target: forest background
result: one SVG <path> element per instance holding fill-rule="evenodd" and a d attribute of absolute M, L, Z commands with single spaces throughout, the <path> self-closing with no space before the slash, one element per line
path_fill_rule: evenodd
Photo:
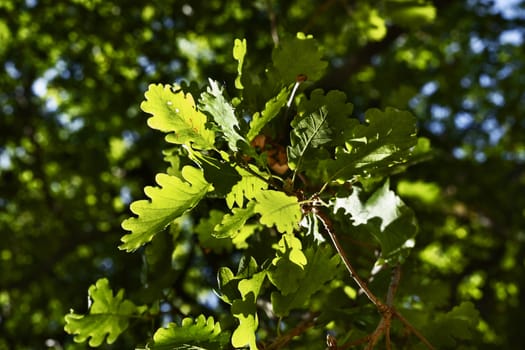
<path fill-rule="evenodd" d="M 470 301 L 480 314 L 472 334 L 463 346 L 481 349 L 523 348 L 525 279 L 525 53 L 522 46 L 525 32 L 525 4 L 521 1 L 421 1 L 411 0 L 343 1 L 183 1 L 171 0 L 140 2 L 82 0 L 60 1 L 31 0 L 19 1 L 0 0 L 0 322 L 0 349 L 88 349 L 88 344 L 78 344 L 64 330 L 64 316 L 72 309 L 83 314 L 87 309 L 87 291 L 98 279 L 107 278 L 113 290 L 124 289 L 128 298 L 142 301 L 146 259 L 145 250 L 131 254 L 118 249 L 123 232 L 121 222 L 130 216 L 129 204 L 144 197 L 143 187 L 152 183 L 156 173 L 165 169 L 163 136 L 146 125 L 147 115 L 139 108 L 150 83 L 195 82 L 201 90 L 211 77 L 233 93 L 238 64 L 231 55 L 235 38 L 246 38 L 251 67 L 265 67 L 278 41 L 301 32 L 314 35 L 328 65 L 321 78 L 310 83 L 316 88 L 342 90 L 359 118 L 367 109 L 392 107 L 411 111 L 417 119 L 418 135 L 431 140 L 431 157 L 390 178 L 391 186 L 415 212 L 420 230 L 407 265 L 411 272 L 402 276 L 401 285 L 421 287 L 412 295 L 424 297 L 436 309 L 450 310 L 456 305 Z M 217 267 L 230 256 L 217 254 L 211 268 L 203 258 L 181 269 L 171 265 L 155 273 L 176 281 L 191 280 L 195 295 L 184 295 L 189 289 L 174 287 L 184 298 L 189 310 L 221 313 L 195 297 L 198 291 L 215 289 Z M 148 342 L 157 326 L 139 323 L 106 348 L 131 348 Z M 197 239 L 186 255 L 204 249 Z M 296 51 L 297 63 L 308 58 Z"/>

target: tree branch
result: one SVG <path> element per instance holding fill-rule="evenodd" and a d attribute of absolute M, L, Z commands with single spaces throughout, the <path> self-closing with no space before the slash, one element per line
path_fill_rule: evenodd
<path fill-rule="evenodd" d="M 349 273 L 352 278 L 372 303 L 379 309 L 384 309 L 385 305 L 370 291 L 366 283 L 358 276 L 356 271 L 350 263 L 344 251 L 337 238 L 330 219 L 318 208 L 314 207 L 312 210 L 322 223 L 336 249 Z"/>
<path fill-rule="evenodd" d="M 366 349 L 371 350 L 375 345 L 384 333 L 386 336 L 386 349 L 391 350 L 390 331 L 392 316 L 396 317 L 418 338 L 422 341 L 429 350 L 434 350 L 434 348 L 427 339 L 398 312 L 393 306 L 394 298 L 398 288 L 401 274 L 400 266 L 398 265 L 393 269 L 390 283 L 387 292 L 386 303 L 383 303 L 378 297 L 373 294 L 366 284 L 357 274 L 356 270 L 351 264 L 338 240 L 329 217 L 318 207 L 314 207 L 310 209 L 319 219 L 322 223 L 350 275 L 370 301 L 375 305 L 382 316 L 378 325 L 372 334 L 358 341 L 361 342 L 368 341 Z M 349 344 L 345 344 L 341 348 L 347 348 Z"/>
<path fill-rule="evenodd" d="M 301 334 L 307 330 L 315 325 L 314 319 L 318 315 L 315 313 L 310 313 L 306 318 L 291 330 L 275 339 L 273 342 L 266 347 L 264 347 L 265 350 L 269 350 L 280 349 L 293 339 L 295 337 Z"/>

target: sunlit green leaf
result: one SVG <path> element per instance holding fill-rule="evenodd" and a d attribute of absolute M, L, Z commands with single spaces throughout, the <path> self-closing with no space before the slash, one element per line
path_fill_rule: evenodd
<path fill-rule="evenodd" d="M 253 115 L 252 120 L 250 124 L 250 129 L 247 134 L 247 140 L 251 141 L 258 135 L 266 124 L 267 124 L 278 115 L 280 111 L 285 105 L 291 91 L 291 85 L 286 87 L 282 88 L 278 95 L 271 99 L 265 104 L 265 109 L 261 112 L 257 112 Z"/>
<path fill-rule="evenodd" d="M 241 298 L 238 288 L 238 283 L 243 279 L 251 277 L 258 271 L 258 267 L 257 263 L 253 257 L 246 258 L 244 255 L 239 263 L 237 274 L 236 276 L 228 267 L 221 267 L 218 272 L 217 276 L 220 298 L 224 301 L 230 304 L 235 300 Z"/>
<path fill-rule="evenodd" d="M 173 87 L 169 85 L 155 84 L 151 84 L 148 90 L 145 94 L 146 100 L 142 102 L 141 106 L 142 110 L 153 115 L 148 120 L 148 125 L 152 128 L 168 133 L 166 140 L 171 143 L 192 145 L 195 149 L 212 149 L 214 145 L 215 136 L 214 132 L 206 127 L 207 117 L 196 109 L 194 100 L 191 94 L 186 94 L 181 90 L 173 93 Z"/>
<path fill-rule="evenodd" d="M 266 190 L 256 193 L 256 199 L 257 203 L 254 210 L 261 215 L 260 222 L 269 227 L 275 226 L 280 233 L 292 233 L 299 225 L 302 213 L 296 196 L 289 196 L 282 191 Z"/>
<path fill-rule="evenodd" d="M 239 167 L 235 168 L 241 177 L 238 183 L 233 186 L 230 192 L 226 197 L 226 202 L 229 208 L 233 208 L 234 204 L 236 204 L 240 207 L 244 207 L 244 200 L 245 198 L 249 200 L 254 199 L 257 194 L 263 190 L 268 188 L 268 184 L 261 175 L 261 177 L 257 176 L 259 172 L 255 167 L 251 167 L 251 172 Z"/>
<path fill-rule="evenodd" d="M 231 237 L 235 237 L 240 231 L 244 226 L 246 222 L 249 218 L 255 214 L 255 202 L 249 202 L 246 208 L 232 208 L 232 214 L 228 214 L 224 216 L 220 224 L 215 227 L 215 231 L 214 235 L 218 238 Z"/>
<path fill-rule="evenodd" d="M 259 323 L 258 318 L 256 301 L 260 291 L 263 282 L 266 277 L 266 271 L 255 273 L 251 278 L 241 280 L 238 285 L 238 289 L 241 295 L 242 299 L 234 300 L 231 309 L 233 316 L 239 320 L 239 325 L 232 334 L 232 345 L 235 347 L 241 347 L 248 346 L 252 350 L 257 350 L 256 337 L 256 332 Z"/>
<path fill-rule="evenodd" d="M 412 147 L 417 144 L 416 129 L 416 119 L 411 113 L 401 111 L 388 107 L 384 112 L 377 109 L 371 109 L 366 112 L 365 117 L 366 125 L 352 125 L 350 129 L 345 131 L 347 139 L 345 147 L 336 148 L 335 160 L 326 160 L 321 162 L 322 166 L 326 168 L 330 179 L 348 180 L 358 175 L 380 174 L 392 167 L 405 162 L 410 159 Z"/>
<path fill-rule="evenodd" d="M 291 145 L 288 149 L 288 163 L 291 169 L 300 169 L 303 158 L 309 154 L 311 155 L 310 148 L 314 148 L 332 141 L 332 131 L 329 127 L 327 120 L 327 115 L 328 113 L 325 106 L 323 106 L 316 112 L 309 114 L 298 123 L 293 129 L 291 135 Z"/>
<path fill-rule="evenodd" d="M 154 235 L 161 231 L 175 219 L 191 208 L 198 204 L 208 191 L 212 189 L 211 185 L 205 181 L 202 171 L 190 166 L 185 166 L 181 172 L 186 182 L 176 177 L 165 174 L 157 174 L 156 180 L 160 187 L 145 187 L 145 193 L 151 200 L 140 200 L 132 203 L 130 207 L 132 212 L 139 216 L 130 218 L 123 221 L 122 226 L 125 230 L 131 231 L 131 233 L 123 236 L 121 240 L 123 243 L 118 248 L 131 251 L 136 249 L 150 241 Z"/>
<path fill-rule="evenodd" d="M 303 278 L 304 272 L 304 268 L 307 263 L 307 259 L 302 250 L 302 245 L 300 240 L 291 234 L 284 234 L 278 244 L 273 247 L 276 249 L 276 256 L 272 261 L 273 266 L 269 271 L 268 277 L 273 284 L 285 295 L 295 292 L 299 286 L 299 282 Z"/>
<path fill-rule="evenodd" d="M 146 349 L 153 350 L 192 349 L 190 348 L 199 349 L 216 350 L 223 349 L 228 343 L 231 335 L 221 329 L 220 323 L 214 321 L 213 316 L 206 319 L 205 315 L 201 315 L 194 320 L 190 318 L 184 318 L 180 326 L 174 323 L 168 324 L 166 328 L 157 329 L 153 337 L 153 343 L 147 345 Z"/>
<path fill-rule="evenodd" d="M 243 87 L 241 80 L 242 74 L 242 69 L 244 61 L 244 58 L 246 54 L 247 50 L 247 44 L 246 39 L 235 39 L 234 43 L 233 54 L 234 59 L 238 61 L 237 74 L 237 76 L 235 80 L 235 87 L 238 89 L 244 89 L 244 85 Z"/>
<path fill-rule="evenodd" d="M 92 304 L 87 315 L 75 314 L 73 311 L 65 317 L 66 324 L 64 328 L 67 333 L 75 335 L 74 340 L 79 343 L 89 340 L 89 345 L 93 347 L 99 347 L 105 340 L 108 344 L 112 344 L 128 327 L 131 316 L 140 314 L 144 311 L 144 307 L 138 307 L 130 301 L 124 298 L 124 290 L 120 290 L 115 297 L 109 286 L 109 282 L 106 278 L 97 280 L 96 285 L 91 285 L 89 289 L 89 297 Z"/>

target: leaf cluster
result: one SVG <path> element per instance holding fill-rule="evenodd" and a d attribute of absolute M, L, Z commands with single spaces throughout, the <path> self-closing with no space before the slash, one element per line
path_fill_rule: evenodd
<path fill-rule="evenodd" d="M 133 202 L 129 208 L 136 215 L 123 221 L 122 226 L 127 232 L 119 248 L 128 252 L 150 246 L 157 236 L 165 234 L 178 224 L 185 225 L 188 236 L 172 233 L 177 243 L 173 255 L 176 261 L 177 250 L 194 243 L 189 237 L 195 232 L 204 254 L 215 253 L 243 254 L 237 274 L 223 266 L 218 268 L 217 295 L 230 309 L 228 317 L 218 322 L 202 313 L 157 330 L 145 348 L 160 349 L 193 347 L 215 349 L 233 347 L 254 349 L 288 343 L 297 335 L 314 336 L 314 320 L 322 311 L 324 316 L 317 321 L 316 327 L 331 327 L 349 343 L 356 340 L 345 328 L 346 319 L 337 314 L 365 312 L 375 305 L 382 315 L 380 323 L 389 323 L 392 315 L 402 318 L 394 309 L 395 279 L 380 292 L 373 292 L 359 275 L 368 269 L 390 270 L 404 262 L 414 244 L 418 226 L 413 212 L 390 188 L 388 176 L 402 170 L 425 152 L 417 138 L 416 120 L 410 113 L 392 108 L 367 110 L 362 121 L 352 115 L 353 107 L 340 91 L 304 90 L 305 81 L 319 79 L 326 65 L 312 36 L 300 35 L 285 40 L 275 49 L 265 75 L 245 69 L 246 40 L 235 40 L 233 54 L 238 63 L 235 98 L 231 99 L 218 82 L 211 79 L 198 96 L 178 85 L 150 84 L 140 108 L 150 115 L 147 125 L 166 134 L 166 142 L 176 146 L 164 153 L 170 161 L 169 172 L 156 175 L 157 186 L 144 188 L 148 199 Z M 91 292 L 95 302 L 86 316 L 74 314 L 66 316 L 66 331 L 77 334 L 76 341 L 83 341 L 92 336 L 91 345 L 99 346 L 108 332 L 107 342 L 111 343 L 127 326 L 128 318 L 138 316 L 143 312 L 119 293 L 116 298 L 106 296 L 105 308 L 101 310 L 99 289 L 108 294 L 107 280 L 100 280 Z M 378 250 L 370 261 L 357 261 L 358 270 L 351 263 L 338 238 L 355 241 Z M 341 287 L 346 295 L 340 310 L 327 319 L 329 296 Z M 376 342 L 380 332 L 373 332 L 372 317 L 370 322 L 360 326 L 369 334 L 370 344 Z M 299 51 L 307 58 L 296 65 L 294 55 Z M 271 329 L 273 323 L 287 331 L 283 335 Z M 369 299 L 357 298 L 357 289 Z M 265 85 L 272 94 L 260 93 Z M 304 327 L 300 318 L 309 320 Z"/>

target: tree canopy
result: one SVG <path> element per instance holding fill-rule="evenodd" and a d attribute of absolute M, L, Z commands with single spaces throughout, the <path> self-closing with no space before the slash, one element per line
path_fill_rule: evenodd
<path fill-rule="evenodd" d="M 525 292 L 525 95 L 523 42 L 525 5 L 523 1 L 445 0 L 311 1 L 160 1 L 138 2 L 84 0 L 0 0 L 0 56 L 3 62 L 0 81 L 0 349 L 180 349 L 185 348 L 336 349 L 357 348 L 442 349 L 481 349 L 522 348 Z"/>

